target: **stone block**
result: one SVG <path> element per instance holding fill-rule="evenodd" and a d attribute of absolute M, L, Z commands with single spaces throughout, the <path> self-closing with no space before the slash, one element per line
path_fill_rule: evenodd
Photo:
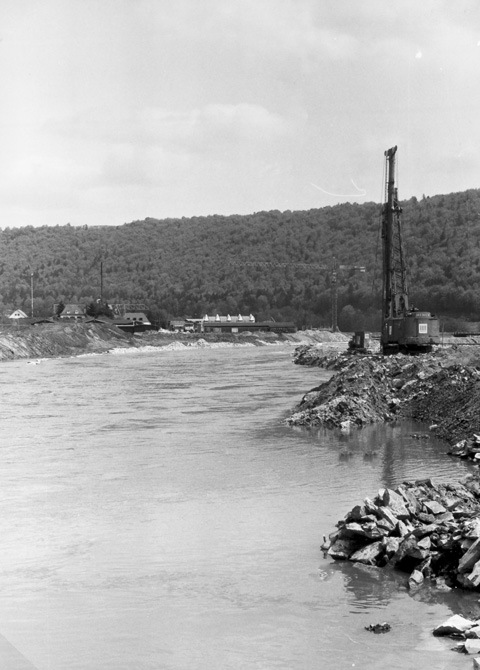
<path fill-rule="evenodd" d="M 381 519 L 377 521 L 377 525 L 380 531 L 385 531 L 385 535 L 390 535 L 395 529 L 389 522 L 383 519 Z"/>
<path fill-rule="evenodd" d="M 480 652 L 480 639 L 467 639 L 465 642 L 464 646 L 465 650 L 468 654 L 479 654 Z"/>
<path fill-rule="evenodd" d="M 423 504 L 426 509 L 428 514 L 429 513 L 435 515 L 442 514 L 446 512 L 447 511 L 445 507 L 436 501 L 434 500 L 430 500 L 432 501 L 425 501 Z"/>
<path fill-rule="evenodd" d="M 417 548 L 417 540 L 413 535 L 409 535 L 401 541 L 397 550 L 390 561 L 395 565 L 403 560 L 407 556 L 411 555 L 410 553 L 412 550 Z"/>
<path fill-rule="evenodd" d="M 363 504 L 366 510 L 367 514 L 370 514 L 377 515 L 378 511 L 378 507 L 371 499 L 367 497 L 365 499 Z"/>
<path fill-rule="evenodd" d="M 460 615 L 456 614 L 435 628 L 432 633 L 436 636 L 447 636 L 447 635 L 464 633 L 474 626 L 475 622 Z"/>
<path fill-rule="evenodd" d="M 406 536 L 411 532 L 409 528 L 404 522 L 400 521 L 399 520 L 397 527 L 398 532 L 401 538 Z"/>
<path fill-rule="evenodd" d="M 359 543 L 352 538 L 341 538 L 336 540 L 328 550 L 328 555 L 337 560 L 348 560 L 351 555 L 359 548 Z"/>
<path fill-rule="evenodd" d="M 391 508 L 387 507 L 378 507 L 378 517 L 383 520 L 388 522 L 392 530 L 397 526 L 398 520 L 394 514 Z"/>
<path fill-rule="evenodd" d="M 474 566 L 471 572 L 464 574 L 463 575 L 467 583 L 470 588 L 477 589 L 480 585 L 480 560 Z"/>
<path fill-rule="evenodd" d="M 462 504 L 462 500 L 459 498 L 456 498 L 448 497 L 444 499 L 444 504 L 446 508 L 448 511 L 452 511 L 460 505 Z"/>
<path fill-rule="evenodd" d="M 469 638 L 473 638 L 480 639 L 480 625 L 475 625 L 466 632 L 466 636 Z"/>
<path fill-rule="evenodd" d="M 438 526 L 435 524 L 430 524 L 426 525 L 422 525 L 414 529 L 413 533 L 416 537 L 420 539 L 427 536 L 431 535 L 433 533 L 438 531 Z"/>
<path fill-rule="evenodd" d="M 466 573 L 471 571 L 473 567 L 480 559 L 480 539 L 477 539 L 473 544 L 466 552 L 459 561 L 458 570 L 459 573 Z"/>
<path fill-rule="evenodd" d="M 389 533 L 387 530 L 378 527 L 376 523 L 372 522 L 361 524 L 355 522 L 351 523 L 347 523 L 343 528 L 341 533 L 342 537 L 352 537 L 360 539 L 364 538 L 368 540 L 378 540 Z"/>
<path fill-rule="evenodd" d="M 470 520 L 467 524 L 465 531 L 464 537 L 470 539 L 478 539 L 480 536 L 480 518 L 475 518 Z"/>
<path fill-rule="evenodd" d="M 381 505 L 391 508 L 391 510 L 396 517 L 401 520 L 409 519 L 411 515 L 405 504 L 403 497 L 390 488 L 380 489 L 378 496 L 378 500 Z"/>
<path fill-rule="evenodd" d="M 414 570 L 411 574 L 408 581 L 408 586 L 410 590 L 414 590 L 418 588 L 423 585 L 424 579 L 423 573 L 422 572 L 418 570 Z"/>
<path fill-rule="evenodd" d="M 409 509 L 414 515 L 420 508 L 420 504 L 417 499 L 413 492 L 409 489 L 403 486 L 399 486 L 396 491 L 403 499 Z"/>
<path fill-rule="evenodd" d="M 359 521 L 367 515 L 367 513 L 366 509 L 364 505 L 355 505 L 345 518 L 349 521 Z"/>
<path fill-rule="evenodd" d="M 475 540 L 476 539 L 470 539 L 466 538 L 461 540 L 460 544 L 460 548 L 461 548 L 463 552 L 465 552 L 474 544 Z"/>
<path fill-rule="evenodd" d="M 383 543 L 385 552 L 389 558 L 394 555 L 397 551 L 400 545 L 401 539 L 397 537 L 384 537 L 382 541 Z"/>
<path fill-rule="evenodd" d="M 377 541 L 372 543 L 371 543 L 360 549 L 355 552 L 351 555 L 349 560 L 362 563 L 368 565 L 376 565 L 377 560 L 384 552 L 384 547 L 382 541 Z"/>
<path fill-rule="evenodd" d="M 425 536 L 417 542 L 417 547 L 421 550 L 430 551 L 431 547 L 431 541 L 429 536 Z"/>

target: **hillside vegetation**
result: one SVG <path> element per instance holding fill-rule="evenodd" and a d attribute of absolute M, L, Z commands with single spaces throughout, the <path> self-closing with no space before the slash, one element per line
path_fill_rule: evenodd
<path fill-rule="evenodd" d="M 31 272 L 33 274 L 35 315 L 51 314 L 53 304 L 60 302 L 89 302 L 100 295 L 100 263 L 103 262 L 103 297 L 111 303 L 145 302 L 156 319 L 164 323 L 171 317 L 185 315 L 254 313 L 259 319 L 294 320 L 300 326 L 320 326 L 330 324 L 332 257 L 342 266 L 366 266 L 366 272 L 345 268 L 338 271 L 338 306 L 339 324 L 342 329 L 379 328 L 381 284 L 381 205 L 371 202 L 361 205 L 347 204 L 306 211 L 258 212 L 251 215 L 215 216 L 159 220 L 151 218 L 114 227 L 101 226 L 77 227 L 72 226 L 5 228 L 0 231 L 0 310 L 4 314 L 17 306 L 30 313 Z M 404 202 L 404 235 L 408 261 L 411 299 L 415 306 L 435 312 L 447 321 L 457 318 L 480 320 L 480 189 Z M 284 266 L 248 265 L 256 261 L 290 265 Z"/>

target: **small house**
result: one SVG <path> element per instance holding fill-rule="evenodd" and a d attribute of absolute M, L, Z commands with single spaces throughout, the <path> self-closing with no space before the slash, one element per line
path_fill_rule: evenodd
<path fill-rule="evenodd" d="M 17 320 L 20 319 L 27 319 L 28 317 L 26 313 L 22 310 L 20 309 L 16 309 L 13 313 L 8 316 L 9 319 Z"/>

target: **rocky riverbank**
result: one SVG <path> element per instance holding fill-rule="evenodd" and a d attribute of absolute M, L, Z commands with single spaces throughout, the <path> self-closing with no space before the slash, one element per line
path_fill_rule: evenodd
<path fill-rule="evenodd" d="M 480 371 L 480 352 L 477 348 L 468 350 L 440 349 L 433 354 L 411 357 L 400 355 L 385 357 L 378 355 L 361 356 L 338 353 L 330 355 L 315 355 L 307 344 L 295 349 L 294 360 L 297 364 L 317 365 L 335 372 L 329 380 L 305 394 L 287 421 L 292 425 L 325 425 L 329 427 L 347 429 L 377 422 L 394 421 L 403 417 L 407 417 L 434 425 L 437 435 L 451 444 L 463 439 L 472 439 L 475 433 L 480 433 Z"/>
<path fill-rule="evenodd" d="M 443 590 L 458 586 L 478 591 L 480 583 L 480 477 L 471 475 L 462 482 L 438 484 L 429 479 L 415 482 L 405 482 L 394 490 L 382 488 L 373 499 L 367 498 L 348 513 L 345 518 L 337 523 L 337 530 L 330 535 L 329 555 L 336 560 L 348 560 L 378 567 L 391 567 L 406 572 L 409 588 L 416 591 L 426 579 Z"/>

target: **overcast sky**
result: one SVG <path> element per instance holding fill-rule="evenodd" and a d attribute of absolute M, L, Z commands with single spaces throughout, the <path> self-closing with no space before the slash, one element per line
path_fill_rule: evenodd
<path fill-rule="evenodd" d="M 381 201 L 385 149 L 398 144 L 398 186 L 401 199 L 480 188 L 480 2 L 474 0 L 51 0 L 2 0 L 0 8 L 0 227 L 35 225 L 118 225 L 148 216 L 160 218 L 216 214 L 244 214 L 262 210 L 310 209 L 345 202 Z"/>

